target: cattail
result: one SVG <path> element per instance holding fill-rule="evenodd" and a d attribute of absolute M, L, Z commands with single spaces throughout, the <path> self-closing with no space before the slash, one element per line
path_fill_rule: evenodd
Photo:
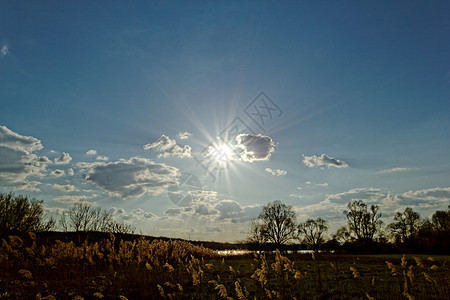
<path fill-rule="evenodd" d="M 405 267 L 406 269 L 407 261 L 405 257 L 405 255 L 404 254 L 401 260 L 401 265 L 404 269 Z"/>
<path fill-rule="evenodd" d="M 235 290 L 239 300 L 247 300 L 247 298 L 244 294 L 240 285 L 238 281 L 236 281 L 235 284 Z"/>
<path fill-rule="evenodd" d="M 432 282 L 430 283 L 436 284 L 435 280 L 428 274 L 425 272 L 423 272 L 423 274 L 427 281 Z"/>
<path fill-rule="evenodd" d="M 375 300 L 375 298 L 370 296 L 367 292 L 366 295 L 368 299 L 369 300 Z"/>
<path fill-rule="evenodd" d="M 227 298 L 228 296 L 228 294 L 226 288 L 223 284 L 219 284 L 217 283 L 215 287 L 216 290 L 218 290 L 219 297 L 220 296 L 224 298 Z"/>
<path fill-rule="evenodd" d="M 17 236 L 9 236 L 10 240 L 10 244 L 14 247 L 17 248 L 21 248 L 23 245 L 23 241 Z"/>
<path fill-rule="evenodd" d="M 411 285 L 413 285 L 414 280 L 414 276 L 413 269 L 412 271 L 413 266 L 410 266 L 408 271 L 407 274 L 408 277 L 410 281 Z"/>
<path fill-rule="evenodd" d="M 418 266 L 425 269 L 425 266 L 420 258 L 416 257 L 413 257 L 417 265 Z"/>
<path fill-rule="evenodd" d="M 393 276 L 397 276 L 397 272 L 396 268 L 394 264 L 389 262 L 390 261 L 386 261 L 386 263 L 388 267 L 391 271 L 391 273 Z"/>
<path fill-rule="evenodd" d="M 169 272 L 173 272 L 174 270 L 173 266 L 169 264 L 166 262 L 166 264 L 162 267 L 165 267 Z"/>
<path fill-rule="evenodd" d="M 159 292 L 161 296 L 161 297 L 166 298 L 166 295 L 164 290 L 163 287 L 158 284 L 157 287 Z"/>
<path fill-rule="evenodd" d="M 350 266 L 350 270 L 351 270 L 354 277 L 355 278 L 359 278 L 360 276 L 360 274 L 356 268 L 352 266 L 351 268 Z"/>
<path fill-rule="evenodd" d="M 22 269 L 18 271 L 19 274 L 28 279 L 32 279 L 32 277 L 33 277 L 31 272 L 30 271 L 25 269 Z"/>

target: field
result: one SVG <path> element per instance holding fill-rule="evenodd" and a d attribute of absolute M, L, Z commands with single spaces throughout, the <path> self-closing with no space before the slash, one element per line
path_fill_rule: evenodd
<path fill-rule="evenodd" d="M 33 232 L 25 236 L 11 236 L 1 239 L 0 252 L 0 299 L 202 299 L 450 299 L 450 273 L 447 256 L 407 255 L 358 255 L 318 254 L 314 255 L 271 253 L 220 257 L 216 251 L 183 241 L 168 241 L 139 238 L 132 241 L 120 240 L 112 235 L 97 242 L 85 242 L 60 241 L 41 243 Z"/>

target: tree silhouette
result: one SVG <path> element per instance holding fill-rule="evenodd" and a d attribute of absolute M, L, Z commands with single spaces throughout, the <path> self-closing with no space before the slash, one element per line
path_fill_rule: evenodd
<path fill-rule="evenodd" d="M 284 204 L 278 200 L 263 207 L 263 210 L 258 217 L 252 224 L 251 232 L 254 234 L 253 238 L 268 243 L 273 243 L 277 249 L 281 249 L 283 245 L 295 238 L 296 228 L 295 220 L 296 216 L 293 207 Z"/>
<path fill-rule="evenodd" d="M 323 234 L 328 230 L 328 226 L 326 221 L 321 218 L 317 218 L 316 220 L 312 219 L 309 219 L 304 222 L 299 224 L 298 227 L 299 235 L 299 239 L 302 240 L 315 251 L 318 251 L 324 240 Z"/>
<path fill-rule="evenodd" d="M 12 232 L 41 231 L 47 231 L 52 229 L 55 223 L 55 222 L 51 217 L 47 222 L 44 217 L 44 210 L 43 201 L 34 198 L 30 199 L 21 195 L 15 196 L 11 193 L 7 194 L 0 194 L 0 234 Z"/>
<path fill-rule="evenodd" d="M 419 230 L 421 224 L 420 213 L 415 212 L 412 208 L 408 207 L 402 212 L 397 212 L 394 218 L 394 222 L 389 225 L 389 229 L 390 229 L 396 242 L 405 244 L 408 246 L 413 246 L 416 235 Z"/>
<path fill-rule="evenodd" d="M 381 228 L 382 222 L 380 219 L 382 215 L 377 205 L 371 205 L 370 208 L 364 203 L 360 200 L 350 202 L 347 206 L 349 210 L 344 212 L 347 218 L 348 224 L 350 231 L 356 235 L 357 241 L 364 243 L 373 241 L 373 238 L 376 232 Z"/>

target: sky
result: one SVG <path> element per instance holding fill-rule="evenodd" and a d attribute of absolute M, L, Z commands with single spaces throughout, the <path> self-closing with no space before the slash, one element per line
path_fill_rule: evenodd
<path fill-rule="evenodd" d="M 345 223 L 343 212 L 352 199 L 379 206 L 386 224 L 391 222 L 394 214 L 409 206 L 426 218 L 450 205 L 450 25 L 448 1 L 189 1 L 76 1 L 1 1 L 0 11 L 0 192 L 20 194 L 44 200 L 46 213 L 56 217 L 80 200 L 107 210 L 117 219 L 133 225 L 144 234 L 201 240 L 236 241 L 246 239 L 250 219 L 257 217 L 264 205 L 277 200 L 294 207 L 298 221 L 320 217 L 329 220 L 332 230 Z"/>

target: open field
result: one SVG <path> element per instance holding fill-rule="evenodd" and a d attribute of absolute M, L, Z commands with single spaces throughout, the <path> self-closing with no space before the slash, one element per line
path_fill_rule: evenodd
<path fill-rule="evenodd" d="M 449 256 L 405 255 L 374 255 L 294 254 L 285 256 L 280 253 L 221 257 L 215 251 L 182 241 L 147 240 L 143 238 L 133 241 L 120 241 L 112 235 L 102 241 L 77 243 L 57 241 L 42 246 L 34 233 L 22 237 L 10 236 L 1 240 L 0 255 L 0 299 L 126 299 L 216 299 L 404 299 L 450 299 L 450 283 Z"/>

